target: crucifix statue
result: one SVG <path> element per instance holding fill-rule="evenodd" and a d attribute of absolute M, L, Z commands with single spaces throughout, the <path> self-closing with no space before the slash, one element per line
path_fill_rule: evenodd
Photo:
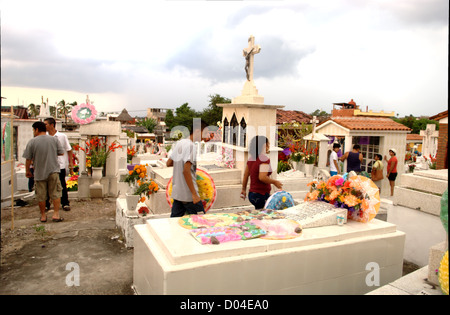
<path fill-rule="evenodd" d="M 246 61 L 245 67 L 246 75 L 248 81 L 253 81 L 253 75 L 254 59 L 254 55 L 260 52 L 261 48 L 259 45 L 255 45 L 254 42 L 255 41 L 254 36 L 251 35 L 248 40 L 248 47 L 244 49 L 243 50 L 243 56 L 245 57 Z"/>

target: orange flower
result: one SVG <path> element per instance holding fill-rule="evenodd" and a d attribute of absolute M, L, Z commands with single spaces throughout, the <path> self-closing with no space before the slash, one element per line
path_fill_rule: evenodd
<path fill-rule="evenodd" d="M 129 175 L 132 175 L 133 173 L 134 172 L 130 170 L 129 173 Z"/>
<path fill-rule="evenodd" d="M 355 206 L 361 202 L 356 196 L 350 194 L 350 195 L 345 196 L 344 199 L 345 205 L 346 203 L 349 207 L 353 207 Z"/>
<path fill-rule="evenodd" d="M 144 202 L 146 198 L 145 197 L 144 195 L 140 200 L 140 202 Z"/>

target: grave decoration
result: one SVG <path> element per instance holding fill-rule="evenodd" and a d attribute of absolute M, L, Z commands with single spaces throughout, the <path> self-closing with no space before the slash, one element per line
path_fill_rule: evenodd
<path fill-rule="evenodd" d="M 281 212 L 269 210 L 261 210 L 243 211 L 236 213 L 221 213 L 198 215 L 187 215 L 180 218 L 178 222 L 183 227 L 189 229 L 192 236 L 202 244 L 211 244 L 216 245 L 224 242 L 244 240 L 259 238 L 273 240 L 281 240 L 294 238 L 300 236 L 302 232 L 302 228 L 299 223 L 291 219 L 285 219 Z"/>
<path fill-rule="evenodd" d="M 254 220 L 250 221 L 258 227 L 266 232 L 266 234 L 260 238 L 266 239 L 273 240 L 282 240 L 295 238 L 301 235 L 302 231 L 302 228 L 298 222 L 291 219 L 282 219 L 278 220 Z"/>
<path fill-rule="evenodd" d="M 379 211 L 380 201 L 379 191 L 376 185 L 367 177 L 358 175 L 349 177 L 347 173 L 343 176 L 337 175 L 331 177 L 326 181 L 312 181 L 307 185 L 312 187 L 306 196 L 305 201 L 312 201 L 316 200 L 323 201 L 348 210 L 348 219 L 360 222 L 368 222 L 374 218 Z"/>
<path fill-rule="evenodd" d="M 190 231 L 191 235 L 202 244 L 212 244 L 216 245 L 225 242 L 231 241 L 246 240 L 264 236 L 267 232 L 260 228 L 255 223 L 247 221 L 241 222 L 236 222 L 232 224 L 225 226 L 206 228 L 194 229 Z"/>
<path fill-rule="evenodd" d="M 203 204 L 206 213 L 213 205 L 216 199 L 216 195 L 217 193 L 214 181 L 210 175 L 205 171 L 201 169 L 197 168 L 196 173 L 196 181 L 198 188 L 198 192 Z M 171 198 L 172 192 L 172 183 L 173 177 L 171 177 L 167 185 L 166 194 L 166 200 L 172 208 L 173 198 Z"/>
<path fill-rule="evenodd" d="M 237 215 L 229 213 L 213 213 L 215 214 L 195 215 L 187 215 L 180 218 L 178 222 L 183 227 L 189 229 L 195 229 L 216 227 L 220 227 L 229 225 L 237 222 Z"/>
<path fill-rule="evenodd" d="M 266 209 L 277 210 L 281 210 L 289 208 L 295 205 L 294 200 L 291 194 L 285 191 L 277 191 L 268 198 L 265 204 L 264 208 Z"/>
<path fill-rule="evenodd" d="M 78 175 L 72 175 L 69 180 L 66 180 L 66 185 L 67 191 L 78 191 Z"/>
<path fill-rule="evenodd" d="M 85 103 L 78 105 L 77 105 L 72 109 L 71 114 L 72 118 L 75 123 L 83 124 L 87 124 L 90 123 L 95 120 L 97 113 L 97 112 L 94 106 L 88 102 L 87 104 Z"/>
<path fill-rule="evenodd" d="M 270 209 L 264 209 L 260 210 L 246 210 L 235 213 L 239 216 L 236 220 L 238 221 L 238 222 L 246 220 L 250 220 L 255 219 L 261 220 L 266 219 L 264 220 L 271 219 L 283 219 L 285 218 L 284 214 L 278 211 L 274 211 Z"/>
<path fill-rule="evenodd" d="M 442 291 L 444 295 L 449 295 L 449 271 L 448 260 L 449 262 L 448 255 L 448 250 L 447 250 L 441 261 L 438 273 L 439 284 Z"/>

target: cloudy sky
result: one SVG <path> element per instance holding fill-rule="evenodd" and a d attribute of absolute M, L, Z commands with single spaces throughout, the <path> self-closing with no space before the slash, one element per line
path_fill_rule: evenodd
<path fill-rule="evenodd" d="M 230 98 L 239 96 L 246 79 L 242 52 L 251 34 L 262 51 L 255 56 L 254 82 L 266 104 L 285 105 L 285 109 L 309 112 L 320 109 L 330 112 L 333 103 L 354 100 L 364 109 L 395 111 L 401 117 L 405 115 L 434 115 L 448 108 L 448 56 L 449 0 L 408 0 L 200 1 L 134 1 L 97 0 L 93 1 L 0 0 L 1 16 L 1 96 L 6 98 L 2 105 L 40 103 L 42 95 L 52 105 L 60 101 L 84 103 L 87 94 L 99 111 L 121 111 L 124 107 L 134 116 L 144 116 L 148 107 L 175 108 L 187 102 L 193 109 L 200 110 L 208 105 L 208 95 L 217 94 Z"/>

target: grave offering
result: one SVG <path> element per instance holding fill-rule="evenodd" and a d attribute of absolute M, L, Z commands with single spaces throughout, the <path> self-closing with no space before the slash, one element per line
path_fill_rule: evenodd
<path fill-rule="evenodd" d="M 442 291 L 445 295 L 449 295 L 449 273 L 448 260 L 449 262 L 448 255 L 448 249 L 441 261 L 440 266 L 438 271 L 439 275 L 439 284 Z"/>
<path fill-rule="evenodd" d="M 266 219 L 264 220 L 271 219 L 284 219 L 285 217 L 283 213 L 276 211 L 275 211 L 268 209 L 265 209 L 261 210 L 246 210 L 235 213 L 238 215 L 237 221 L 252 220 L 256 219 L 261 220 Z"/>
<path fill-rule="evenodd" d="M 341 208 L 346 208 L 348 211 L 348 219 L 360 222 L 368 222 L 374 218 L 379 211 L 380 201 L 379 191 L 376 185 L 367 177 L 358 175 L 349 177 L 346 180 L 344 176 L 336 175 L 329 178 L 327 182 L 322 181 L 318 182 L 314 181 L 307 185 L 311 186 L 311 190 L 306 196 L 305 201 L 312 201 L 317 200 L 327 202 Z"/>
<path fill-rule="evenodd" d="M 258 224 L 252 222 L 244 221 L 246 222 L 234 223 L 226 226 L 206 228 L 196 229 L 191 230 L 190 233 L 194 238 L 202 244 L 212 244 L 216 245 L 224 242 L 244 240 L 252 239 L 266 235 L 266 231 L 260 228 Z"/>
<path fill-rule="evenodd" d="M 268 198 L 264 207 L 265 209 L 278 210 L 282 210 L 288 208 L 289 208 L 295 205 L 294 200 L 291 195 L 291 194 L 285 191 L 277 191 Z"/>
<path fill-rule="evenodd" d="M 197 177 L 196 180 L 198 187 L 198 191 L 204 207 L 206 213 L 213 205 L 216 199 L 217 190 L 214 181 L 210 175 L 205 171 L 201 169 L 197 168 L 196 173 Z M 172 181 L 173 177 L 171 177 L 167 185 L 166 194 L 166 199 L 170 207 L 172 207 L 173 199 L 171 198 L 172 192 Z"/>
<path fill-rule="evenodd" d="M 282 219 L 278 220 L 255 220 L 249 221 L 254 224 L 258 227 L 266 232 L 265 236 L 261 236 L 262 239 L 275 240 L 283 240 L 290 239 L 298 237 L 302 234 L 302 227 L 298 222 L 291 219 Z"/>
<path fill-rule="evenodd" d="M 233 224 L 237 222 L 237 216 L 233 214 L 229 213 L 213 213 L 215 214 L 195 215 L 188 215 L 181 217 L 178 221 L 181 226 L 188 229 L 212 228 L 213 227 L 221 227 Z"/>

